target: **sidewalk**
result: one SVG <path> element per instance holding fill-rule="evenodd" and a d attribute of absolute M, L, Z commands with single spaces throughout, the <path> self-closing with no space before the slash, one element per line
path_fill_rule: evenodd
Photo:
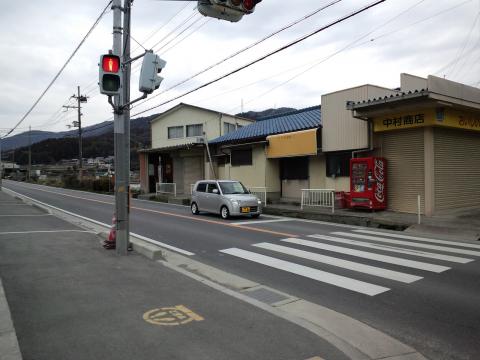
<path fill-rule="evenodd" d="M 23 358 L 36 360 L 73 359 L 169 359 L 221 360 L 272 359 L 347 359 L 344 355 L 325 341 L 305 329 L 237 299 L 215 290 L 134 253 L 122 258 L 102 248 L 96 235 L 47 213 L 43 210 L 23 203 L 19 200 L 0 192 L 0 274 Z M 0 326 L 0 359 L 21 359 L 20 354 L 6 348 L 3 335 L 15 333 Z M 4 320 L 8 313 L 0 308 L 0 324 L 5 324 Z"/>
<path fill-rule="evenodd" d="M 475 241 L 480 239 L 480 207 L 466 210 L 454 210 L 429 217 L 422 216 L 420 226 L 418 223 L 418 216 L 414 214 L 401 213 L 389 211 L 383 211 L 373 212 L 366 210 L 338 209 L 332 214 L 332 209 L 307 207 L 302 210 L 299 206 L 284 204 L 270 204 L 264 208 L 264 214 L 293 217 L 362 226 L 384 228 L 395 230 L 405 230 L 413 234 L 433 235 L 431 236 L 441 235 L 445 238 L 460 240 Z"/>

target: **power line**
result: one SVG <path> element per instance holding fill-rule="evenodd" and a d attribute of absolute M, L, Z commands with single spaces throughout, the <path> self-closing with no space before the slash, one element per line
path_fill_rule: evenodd
<path fill-rule="evenodd" d="M 293 41 L 246 64 L 232 71 L 206 83 L 162 103 L 137 113 L 131 116 L 136 116 L 174 101 L 208 86 L 219 81 L 224 79 L 245 69 L 268 58 L 285 50 L 327 29 L 340 23 L 361 13 L 386 1 L 387 0 L 379 0 L 340 18 L 326 25 L 321 27 L 316 30 Z"/>
<path fill-rule="evenodd" d="M 212 18 L 207 18 L 204 22 L 194 29 L 189 33 L 177 42 L 162 52 L 163 56 L 165 54 L 177 46 L 185 40 L 195 33 L 212 20 Z"/>
<path fill-rule="evenodd" d="M 151 97 L 135 106 L 135 108 L 177 87 L 182 85 L 195 78 L 214 68 L 239 55 L 247 51 L 284 31 L 291 28 L 296 25 L 308 19 L 343 0 L 336 0 L 323 6 L 304 16 L 288 24 L 264 37 L 245 47 L 224 58 L 189 77 Z"/>
<path fill-rule="evenodd" d="M 108 8 L 113 1 L 110 0 L 107 5 L 101 13 L 87 33 L 73 52 L 62 67 L 58 72 L 53 79 L 35 102 L 27 112 L 9 132 L 2 137 L 5 137 L 11 134 L 27 117 L 34 109 L 58 78 L 74 56 L 98 24 L 102 18 L 107 12 Z"/>

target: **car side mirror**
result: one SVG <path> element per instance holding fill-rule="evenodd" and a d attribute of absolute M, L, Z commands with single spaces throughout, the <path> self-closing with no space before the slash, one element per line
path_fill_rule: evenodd
<path fill-rule="evenodd" d="M 218 189 L 214 189 L 213 188 L 212 193 L 217 194 L 219 194 L 219 190 Z"/>

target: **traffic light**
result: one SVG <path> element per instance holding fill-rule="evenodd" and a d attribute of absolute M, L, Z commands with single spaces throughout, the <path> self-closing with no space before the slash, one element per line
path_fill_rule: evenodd
<path fill-rule="evenodd" d="M 157 75 L 166 65 L 166 61 L 162 60 L 159 56 L 150 51 L 145 54 L 143 59 L 139 81 L 139 91 L 145 93 L 149 94 L 158 89 L 160 85 L 163 80 L 163 78 Z"/>
<path fill-rule="evenodd" d="M 106 54 L 100 56 L 99 71 L 99 79 L 100 93 L 111 96 L 120 94 L 121 82 L 121 66 L 120 57 L 112 54 Z"/>
<path fill-rule="evenodd" d="M 245 14 L 249 14 L 253 13 L 257 4 L 263 0 L 198 0 L 198 10 L 202 15 L 216 18 L 226 20 L 233 22 L 237 22 L 242 19 Z"/>

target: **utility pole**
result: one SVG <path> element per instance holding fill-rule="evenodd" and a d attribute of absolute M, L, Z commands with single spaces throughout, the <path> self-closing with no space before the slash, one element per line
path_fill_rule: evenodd
<path fill-rule="evenodd" d="M 0 192 L 2 189 L 2 184 L 3 172 L 2 155 L 2 138 L 0 135 Z"/>
<path fill-rule="evenodd" d="M 126 62 L 130 57 L 130 22 L 131 0 L 125 0 L 123 9 L 120 0 L 113 0 L 112 8 L 113 12 L 113 54 L 121 57 L 122 71 L 122 85 L 120 96 L 114 96 L 114 104 L 116 109 L 122 109 L 114 112 L 115 184 L 115 206 L 116 228 L 116 250 L 118 255 L 125 255 L 128 253 L 129 231 L 129 211 L 128 206 L 129 198 L 129 180 L 130 160 L 129 143 L 128 139 L 130 114 L 128 109 L 124 108 L 124 104 L 129 104 L 129 88 L 130 64 Z M 122 11 L 123 13 L 123 43 L 122 40 Z"/>
<path fill-rule="evenodd" d="M 28 141 L 29 150 L 28 151 L 28 175 L 27 180 L 30 181 L 31 177 L 31 159 L 32 161 L 31 154 L 31 126 L 29 126 Z"/>
<path fill-rule="evenodd" d="M 77 109 L 78 116 L 78 120 L 72 123 L 74 127 L 78 127 L 79 145 L 79 180 L 82 180 L 83 174 L 83 157 L 82 134 L 82 125 L 81 118 L 83 114 L 81 112 L 81 103 L 87 103 L 87 97 L 80 94 L 80 86 L 77 86 L 77 95 L 72 95 L 71 98 L 77 99 L 77 106 L 63 106 L 64 108 L 69 109 Z"/>

